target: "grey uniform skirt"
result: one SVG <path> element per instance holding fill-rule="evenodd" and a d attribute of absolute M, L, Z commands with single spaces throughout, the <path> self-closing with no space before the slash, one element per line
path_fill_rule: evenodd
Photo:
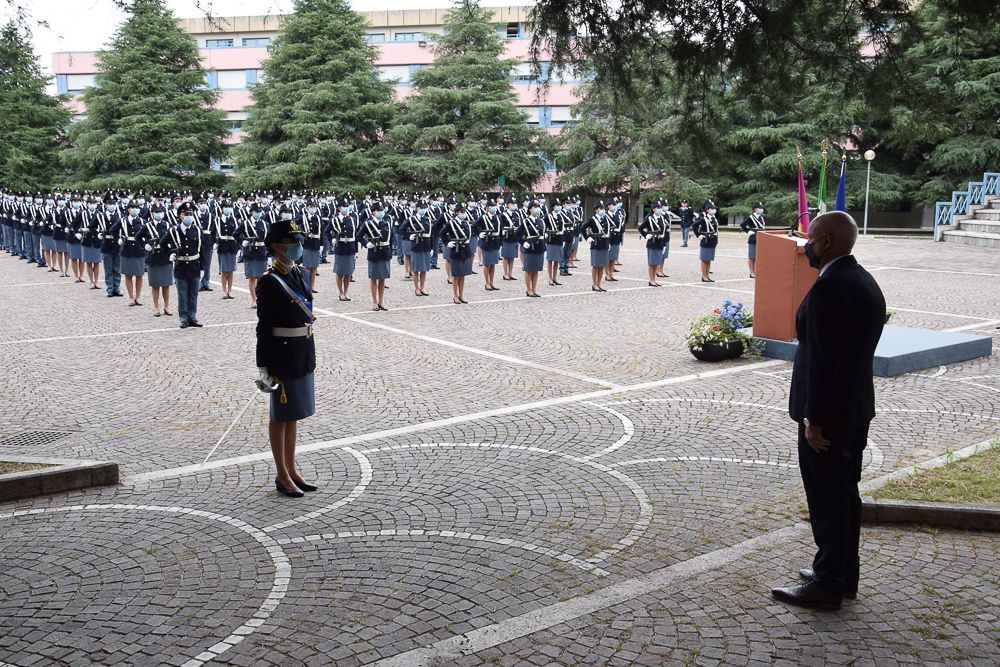
<path fill-rule="evenodd" d="M 563 250 L 563 246 L 560 244 L 556 245 L 550 244 L 546 244 L 546 260 L 552 262 L 559 262 L 562 260 Z"/>
<path fill-rule="evenodd" d="M 56 241 L 50 236 L 45 236 L 43 235 L 41 239 L 41 247 L 43 251 L 52 251 L 56 250 Z"/>
<path fill-rule="evenodd" d="M 390 277 L 390 260 L 377 260 L 368 262 L 368 276 L 370 280 L 389 279 Z"/>
<path fill-rule="evenodd" d="M 703 261 L 713 261 L 715 258 L 715 247 L 700 247 L 700 259 Z"/>
<path fill-rule="evenodd" d="M 514 259 L 518 257 L 518 243 L 515 241 L 505 241 L 502 242 L 501 257 Z"/>
<path fill-rule="evenodd" d="M 148 271 L 148 281 L 150 287 L 169 287 L 173 285 L 173 278 L 172 265 L 168 263 L 160 265 L 150 265 L 147 267 Z"/>
<path fill-rule="evenodd" d="M 608 256 L 608 249 L 602 249 L 600 250 L 592 248 L 590 252 L 591 254 L 591 267 L 602 268 L 607 266 L 609 261 Z"/>
<path fill-rule="evenodd" d="M 302 266 L 309 268 L 318 268 L 320 254 L 318 249 L 303 249 L 302 258 Z"/>
<path fill-rule="evenodd" d="M 653 248 L 647 248 L 647 262 L 648 266 L 658 266 L 661 264 L 664 257 L 664 250 Z"/>
<path fill-rule="evenodd" d="M 66 243 L 69 254 L 69 258 L 78 260 L 82 259 L 82 247 L 80 243 Z"/>
<path fill-rule="evenodd" d="M 235 272 L 237 262 L 235 253 L 219 253 L 218 256 L 219 268 L 220 272 Z"/>
<path fill-rule="evenodd" d="M 545 258 L 544 253 L 530 253 L 524 252 L 524 266 L 523 271 L 528 272 L 537 272 L 543 270 Z"/>
<path fill-rule="evenodd" d="M 411 254 L 411 272 L 425 272 L 429 270 L 430 264 L 430 258 L 431 252 L 428 250 L 424 251 L 413 251 Z"/>
<path fill-rule="evenodd" d="M 441 254 L 443 259 L 449 261 L 451 260 L 452 249 L 445 244 L 442 249 L 442 253 Z"/>
<path fill-rule="evenodd" d="M 609 261 L 617 261 L 620 254 L 621 244 L 612 244 L 609 249 L 608 254 Z"/>
<path fill-rule="evenodd" d="M 303 378 L 288 378 L 275 377 L 274 381 L 282 383 L 278 390 L 270 394 L 270 419 L 279 422 L 287 422 L 300 420 L 315 414 L 315 408 L 314 373 L 307 373 Z M 285 403 L 281 403 L 282 395 L 285 399 Z"/>
<path fill-rule="evenodd" d="M 266 260 L 252 260 L 246 259 L 244 262 L 244 270 L 246 278 L 258 278 L 262 276 L 266 268 Z"/>
<path fill-rule="evenodd" d="M 66 253 L 68 250 L 68 243 L 64 240 L 57 240 L 53 240 L 55 247 L 55 251 L 61 253 Z"/>
<path fill-rule="evenodd" d="M 451 259 L 451 273 L 453 277 L 462 277 L 471 275 L 472 271 L 472 256 L 462 259 Z"/>
<path fill-rule="evenodd" d="M 402 241 L 402 255 L 412 255 L 412 246 L 413 242 L 405 237 Z"/>
<path fill-rule="evenodd" d="M 333 273 L 337 275 L 353 275 L 356 263 L 356 255 L 335 255 Z"/>
<path fill-rule="evenodd" d="M 756 259 L 756 244 L 748 244 L 748 259 Z"/>
<path fill-rule="evenodd" d="M 86 263 L 99 263 L 103 261 L 100 247 L 95 248 L 93 247 L 82 247 L 82 261 Z"/>
<path fill-rule="evenodd" d="M 145 256 L 135 257 L 127 257 L 121 256 L 121 274 L 128 276 L 142 276 L 145 272 Z"/>
<path fill-rule="evenodd" d="M 491 250 L 483 249 L 482 252 L 483 265 L 490 266 L 496 265 L 499 263 L 500 253 L 500 249 L 493 249 Z"/>

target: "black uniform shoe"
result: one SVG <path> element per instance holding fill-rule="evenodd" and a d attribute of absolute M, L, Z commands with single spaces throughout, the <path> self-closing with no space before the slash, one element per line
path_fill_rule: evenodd
<path fill-rule="evenodd" d="M 189 321 L 189 326 L 197 328 L 200 328 L 204 326 L 203 324 L 197 321 L 191 321 L 190 323 Z"/>
<path fill-rule="evenodd" d="M 857 598 L 858 590 L 859 587 L 858 582 L 849 583 L 845 585 L 844 597 L 852 600 Z M 805 568 L 798 571 L 800 578 L 807 581 L 811 581 L 816 576 L 813 570 L 809 568 Z"/>
<path fill-rule="evenodd" d="M 201 289 L 204 291 L 206 291 L 210 292 L 215 290 L 209 286 L 207 286 Z"/>
<path fill-rule="evenodd" d="M 289 489 L 285 488 L 277 479 L 275 481 L 277 492 L 282 495 L 295 498 L 299 498 L 304 497 L 305 493 L 303 491 L 296 487 Z"/>
<path fill-rule="evenodd" d="M 311 492 L 315 491 L 319 488 L 314 485 L 305 482 L 301 482 L 295 481 L 295 486 L 299 489 L 304 492 Z"/>
<path fill-rule="evenodd" d="M 800 585 L 787 588 L 775 588 L 770 591 L 774 598 L 780 601 L 803 607 L 836 610 L 841 608 L 843 596 L 828 592 L 820 587 L 814 580 L 810 580 Z"/>
<path fill-rule="evenodd" d="M 187 323 L 182 322 L 181 324 L 180 322 L 179 328 L 183 329 L 188 328 L 189 324 Z"/>

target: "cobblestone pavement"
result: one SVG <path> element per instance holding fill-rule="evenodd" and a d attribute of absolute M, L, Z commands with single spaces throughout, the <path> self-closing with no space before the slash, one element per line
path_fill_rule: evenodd
<path fill-rule="evenodd" d="M 6 379 L 0 398 L 0 439 L 35 430 L 66 434 L 45 445 L 0 440 L 0 453 L 110 459 L 121 463 L 123 484 L 0 504 L 0 665 L 436 665 L 876 664 L 994 665 L 1000 663 L 1000 537 L 990 534 L 875 527 L 864 529 L 861 595 L 838 612 L 811 613 L 772 602 L 769 587 L 791 583 L 812 554 L 787 402 L 791 364 L 768 360 L 706 364 L 692 359 L 681 339 L 691 321 L 729 298 L 754 304 L 742 236 L 723 235 L 712 285 L 700 283 L 696 248 L 673 247 L 662 289 L 646 287 L 645 251 L 633 237 L 623 251 L 621 272 L 606 294 L 591 293 L 586 257 L 560 287 L 539 287 L 544 299 L 527 299 L 521 283 L 501 282 L 501 292 L 485 292 L 479 274 L 467 279 L 467 306 L 454 306 L 443 272 L 431 272 L 427 299 L 416 299 L 395 265 L 385 313 L 372 313 L 363 260 L 348 302 L 338 302 L 327 265 L 320 268 L 316 415 L 300 424 L 299 466 L 322 490 L 299 501 L 276 497 L 265 433 L 267 402 L 259 399 L 205 467 L 199 463 L 252 394 L 254 310 L 238 273 L 236 301 L 221 301 L 219 288 L 199 298 L 200 330 L 178 330 L 176 318 L 153 318 L 149 289 L 139 309 L 7 257 L 0 258 L 0 360 Z M 863 475 L 868 480 L 1000 434 L 1000 358 L 987 358 L 876 380 L 879 414 L 872 426 Z M 862 238 L 855 254 L 880 282 L 896 324 L 1000 336 L 1000 255 L 993 251 L 898 238 Z"/>

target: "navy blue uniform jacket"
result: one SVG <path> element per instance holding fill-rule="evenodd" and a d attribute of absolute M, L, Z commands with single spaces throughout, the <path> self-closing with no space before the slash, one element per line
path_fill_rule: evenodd
<path fill-rule="evenodd" d="M 278 283 L 274 275 L 280 276 L 308 305 L 312 303 L 311 285 L 308 272 L 298 267 L 289 271 L 276 260 L 272 269 L 264 273 L 256 287 L 258 310 L 256 357 L 256 367 L 266 367 L 269 374 L 278 378 L 300 378 L 315 371 L 316 365 L 315 342 L 313 336 L 292 338 L 272 336 L 273 327 L 298 328 L 310 323 L 310 319 Z"/>

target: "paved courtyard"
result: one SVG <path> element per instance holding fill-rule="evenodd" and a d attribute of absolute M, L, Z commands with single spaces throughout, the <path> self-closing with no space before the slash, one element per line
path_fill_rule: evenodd
<path fill-rule="evenodd" d="M 791 363 L 762 359 L 708 364 L 694 360 L 681 340 L 691 321 L 729 298 L 754 304 L 742 236 L 723 235 L 712 285 L 700 283 L 696 247 L 682 248 L 676 233 L 662 289 L 646 287 L 645 250 L 630 232 L 619 280 L 604 294 L 591 292 L 586 258 L 560 288 L 538 287 L 544 299 L 526 299 L 522 283 L 500 282 L 501 292 L 486 292 L 479 274 L 468 278 L 466 306 L 454 306 L 442 271 L 429 274 L 429 298 L 417 298 L 394 264 L 384 313 L 372 313 L 365 264 L 360 259 L 351 302 L 339 302 L 327 264 L 317 284 L 317 414 L 299 425 L 299 467 L 322 488 L 299 501 L 276 496 L 266 436 L 267 401 L 259 398 L 205 467 L 199 465 L 254 390 L 254 316 L 240 271 L 236 301 L 222 301 L 219 288 L 199 298 L 200 330 L 178 330 L 176 318 L 155 318 L 148 288 L 139 309 L 4 255 L 0 259 L 0 439 L 31 431 L 59 431 L 66 436 L 42 446 L 0 440 L 0 454 L 115 460 L 122 466 L 121 485 L 0 504 L 0 665 L 440 665 L 996 665 L 1000 661 L 1000 535 L 902 527 L 864 528 L 861 593 L 838 612 L 810 612 L 773 602 L 768 588 L 791 583 L 813 554 L 795 452 L 795 429 L 786 412 Z M 1000 434 L 1000 358 L 986 358 L 876 381 L 878 410 L 865 460 L 866 481 Z M 1000 252 L 911 239 L 863 238 L 855 253 L 881 284 L 896 324 L 990 335 L 1000 344 Z"/>

